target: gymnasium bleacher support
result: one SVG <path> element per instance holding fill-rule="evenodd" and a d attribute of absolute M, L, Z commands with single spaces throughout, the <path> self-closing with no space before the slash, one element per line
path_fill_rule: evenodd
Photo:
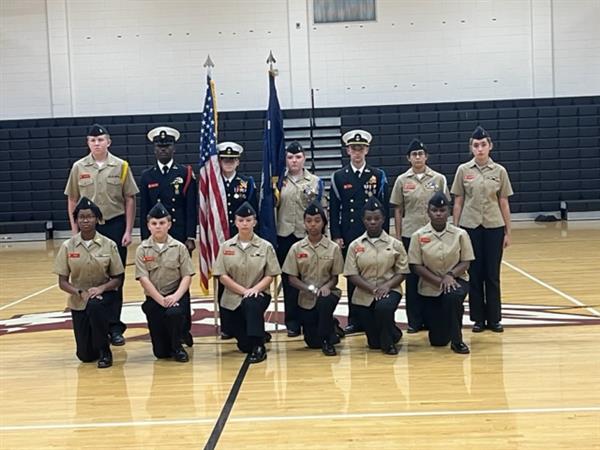
<path fill-rule="evenodd" d="M 570 211 L 600 211 L 600 96 L 580 97 L 355 107 L 316 109 L 315 142 L 318 174 L 325 176 L 347 160 L 338 138 L 342 133 L 353 128 L 365 128 L 375 136 L 369 156 L 370 164 L 384 168 L 391 182 L 409 166 L 404 158 L 406 145 L 417 135 L 426 143 L 430 152 L 429 166 L 445 174 L 451 184 L 457 165 L 470 159 L 467 146 L 469 135 L 478 123 L 484 126 L 494 138 L 493 158 L 508 169 L 515 193 L 510 202 L 514 213 L 532 213 L 558 210 L 561 201 L 567 202 Z M 200 113 L 127 116 L 54 118 L 0 121 L 0 153 L 6 162 L 0 168 L 0 233 L 45 229 L 50 221 L 56 230 L 67 230 L 68 226 L 64 189 L 69 169 L 74 161 L 86 155 L 85 133 L 88 126 L 95 122 L 106 125 L 111 133 L 113 154 L 128 160 L 138 181 L 143 170 L 154 163 L 153 151 L 145 136 L 148 130 L 158 125 L 171 125 L 183 133 L 177 146 L 176 159 L 182 163 L 197 165 L 200 121 Z M 236 141 L 246 147 L 239 170 L 260 179 L 265 111 L 237 111 L 219 113 L 219 139 Z M 309 116 L 309 110 L 285 110 L 287 141 L 298 138 L 308 149 L 307 128 L 302 121 Z"/>

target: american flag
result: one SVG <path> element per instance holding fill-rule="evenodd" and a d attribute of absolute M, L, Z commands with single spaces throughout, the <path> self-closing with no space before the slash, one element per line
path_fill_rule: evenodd
<path fill-rule="evenodd" d="M 222 181 L 216 146 L 217 136 L 217 113 L 215 97 L 215 87 L 211 77 L 207 75 L 207 87 L 201 125 L 200 142 L 199 201 L 200 247 L 200 283 L 204 294 L 208 293 L 209 283 L 213 264 L 219 251 L 220 244 L 229 238 L 229 232 L 226 208 L 226 195 L 224 185 Z"/>

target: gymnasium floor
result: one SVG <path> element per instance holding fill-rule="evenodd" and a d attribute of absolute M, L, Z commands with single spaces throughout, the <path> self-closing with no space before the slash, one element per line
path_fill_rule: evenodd
<path fill-rule="evenodd" d="M 76 360 L 69 314 L 64 312 L 65 296 L 57 287 L 51 264 L 59 241 L 0 243 L 0 449 L 47 448 L 221 448 L 225 449 L 366 448 L 416 449 L 445 448 L 535 449 L 539 448 L 600 449 L 600 221 L 584 221 L 552 224 L 514 223 L 513 244 L 506 252 L 502 269 L 505 333 L 472 334 L 465 316 L 464 338 L 473 353 L 462 357 L 445 348 L 430 348 L 425 333 L 403 336 L 400 354 L 395 358 L 367 349 L 364 335 L 349 336 L 338 346 L 339 356 L 328 358 L 319 351 L 306 350 L 300 338 L 288 339 L 284 332 L 275 335 L 265 363 L 248 366 L 233 342 L 216 339 L 212 299 L 201 298 L 196 278 L 193 291 L 195 342 L 188 365 L 153 359 L 140 303 L 143 293 L 133 277 L 133 266 L 127 267 L 126 300 L 122 318 L 129 324 L 126 347 L 114 348 L 115 365 L 102 371 Z M 271 331 L 280 315 L 271 311 L 267 317 Z M 406 329 L 403 302 L 396 319 Z M 347 305 L 340 305 L 336 312 L 343 322 Z"/>

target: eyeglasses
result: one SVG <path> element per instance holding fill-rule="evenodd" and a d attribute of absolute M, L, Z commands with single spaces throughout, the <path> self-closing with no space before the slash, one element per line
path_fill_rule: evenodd
<path fill-rule="evenodd" d="M 426 156 L 427 153 L 425 151 L 421 150 L 416 150 L 418 151 L 411 151 L 409 155 L 411 157 L 422 157 Z"/>

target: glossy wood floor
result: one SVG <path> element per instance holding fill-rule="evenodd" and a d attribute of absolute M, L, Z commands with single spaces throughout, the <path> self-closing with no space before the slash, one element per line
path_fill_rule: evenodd
<path fill-rule="evenodd" d="M 338 347 L 340 356 L 327 358 L 319 352 L 305 349 L 301 339 L 275 335 L 266 363 L 250 366 L 216 447 L 225 449 L 306 448 L 396 448 L 583 449 L 600 448 L 600 223 L 590 221 L 564 224 L 514 224 L 514 244 L 506 251 L 502 274 L 506 333 L 471 334 L 466 317 L 464 339 L 473 352 L 466 356 L 456 355 L 447 348 L 429 348 L 426 333 L 404 336 L 400 353 L 396 358 L 367 350 L 364 335 L 349 336 Z M 213 336 L 212 301 L 201 299 L 196 280 L 193 291 L 195 344 L 188 364 L 154 360 L 139 305 L 141 290 L 133 280 L 133 266 L 127 269 L 125 320 L 129 325 L 127 346 L 114 349 L 115 363 L 111 369 L 97 370 L 94 364 L 82 364 L 74 357 L 74 344 L 68 314 L 64 314 L 65 296 L 57 288 L 51 265 L 58 242 L 0 244 L 0 447 L 4 449 L 80 448 L 203 448 L 208 440 L 244 360 L 231 341 L 223 342 Z M 397 314 L 402 328 L 406 328 L 403 308 Z M 337 311 L 343 317 L 347 308 L 342 304 Z M 577 305 L 596 305 L 589 309 Z"/>

